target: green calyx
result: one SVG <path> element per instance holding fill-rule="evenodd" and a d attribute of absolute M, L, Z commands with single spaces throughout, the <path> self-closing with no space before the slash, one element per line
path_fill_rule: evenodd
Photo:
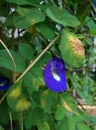
<path fill-rule="evenodd" d="M 62 57 L 67 64 L 73 67 L 79 67 L 83 65 L 85 57 L 85 52 L 84 47 L 82 41 L 78 39 L 76 35 L 68 31 L 64 30 L 62 35 L 61 38 L 61 43 L 59 47 L 59 48 L 61 52 Z"/>

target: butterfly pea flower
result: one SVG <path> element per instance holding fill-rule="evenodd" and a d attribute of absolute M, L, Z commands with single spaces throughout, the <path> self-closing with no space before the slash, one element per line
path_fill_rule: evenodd
<path fill-rule="evenodd" d="M 67 86 L 66 79 L 65 66 L 63 60 L 59 58 L 55 58 L 51 59 L 45 67 L 44 72 L 44 80 L 46 85 L 51 91 L 56 92 L 60 92 L 64 91 L 68 89 Z"/>
<path fill-rule="evenodd" d="M 0 79 L 0 90 L 2 90 L 3 91 L 8 89 L 10 85 L 10 80 L 8 78 L 1 76 Z"/>

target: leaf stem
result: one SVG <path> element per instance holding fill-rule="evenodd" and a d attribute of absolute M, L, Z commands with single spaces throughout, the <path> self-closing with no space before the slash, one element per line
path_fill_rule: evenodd
<path fill-rule="evenodd" d="M 18 78 L 15 82 L 17 82 L 21 80 L 26 74 L 37 62 L 44 54 L 54 43 L 60 36 L 59 34 L 58 36 L 53 39 L 49 44 L 40 54 L 27 68 L 25 70 Z"/>

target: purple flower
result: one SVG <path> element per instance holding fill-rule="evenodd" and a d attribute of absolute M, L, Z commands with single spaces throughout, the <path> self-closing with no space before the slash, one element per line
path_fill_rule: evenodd
<path fill-rule="evenodd" d="M 54 92 L 60 92 L 64 91 L 68 89 L 67 87 L 66 80 L 65 68 L 63 60 L 59 58 L 54 58 L 50 60 L 46 66 L 44 70 L 44 80 L 46 84 L 47 87 Z"/>
<path fill-rule="evenodd" d="M 8 78 L 1 76 L 0 79 L 0 90 L 4 90 L 2 91 L 7 90 L 10 85 L 10 80 Z"/>

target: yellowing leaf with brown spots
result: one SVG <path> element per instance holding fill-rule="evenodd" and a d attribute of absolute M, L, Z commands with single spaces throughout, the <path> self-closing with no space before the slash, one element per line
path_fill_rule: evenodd
<path fill-rule="evenodd" d="M 31 104 L 29 100 L 28 100 L 24 91 L 24 89 L 22 85 L 22 82 L 19 82 L 11 86 L 9 90 L 8 89 L 7 100 L 8 104 L 11 109 L 16 112 L 20 112 L 28 110 L 31 106 Z"/>
<path fill-rule="evenodd" d="M 73 67 L 79 67 L 83 65 L 85 57 L 85 51 L 84 47 L 83 42 L 79 39 L 78 38 L 74 33 L 67 31 L 69 30 L 64 30 L 62 35 L 61 38 L 61 42 L 59 47 L 61 52 L 62 57 L 67 64 Z"/>

